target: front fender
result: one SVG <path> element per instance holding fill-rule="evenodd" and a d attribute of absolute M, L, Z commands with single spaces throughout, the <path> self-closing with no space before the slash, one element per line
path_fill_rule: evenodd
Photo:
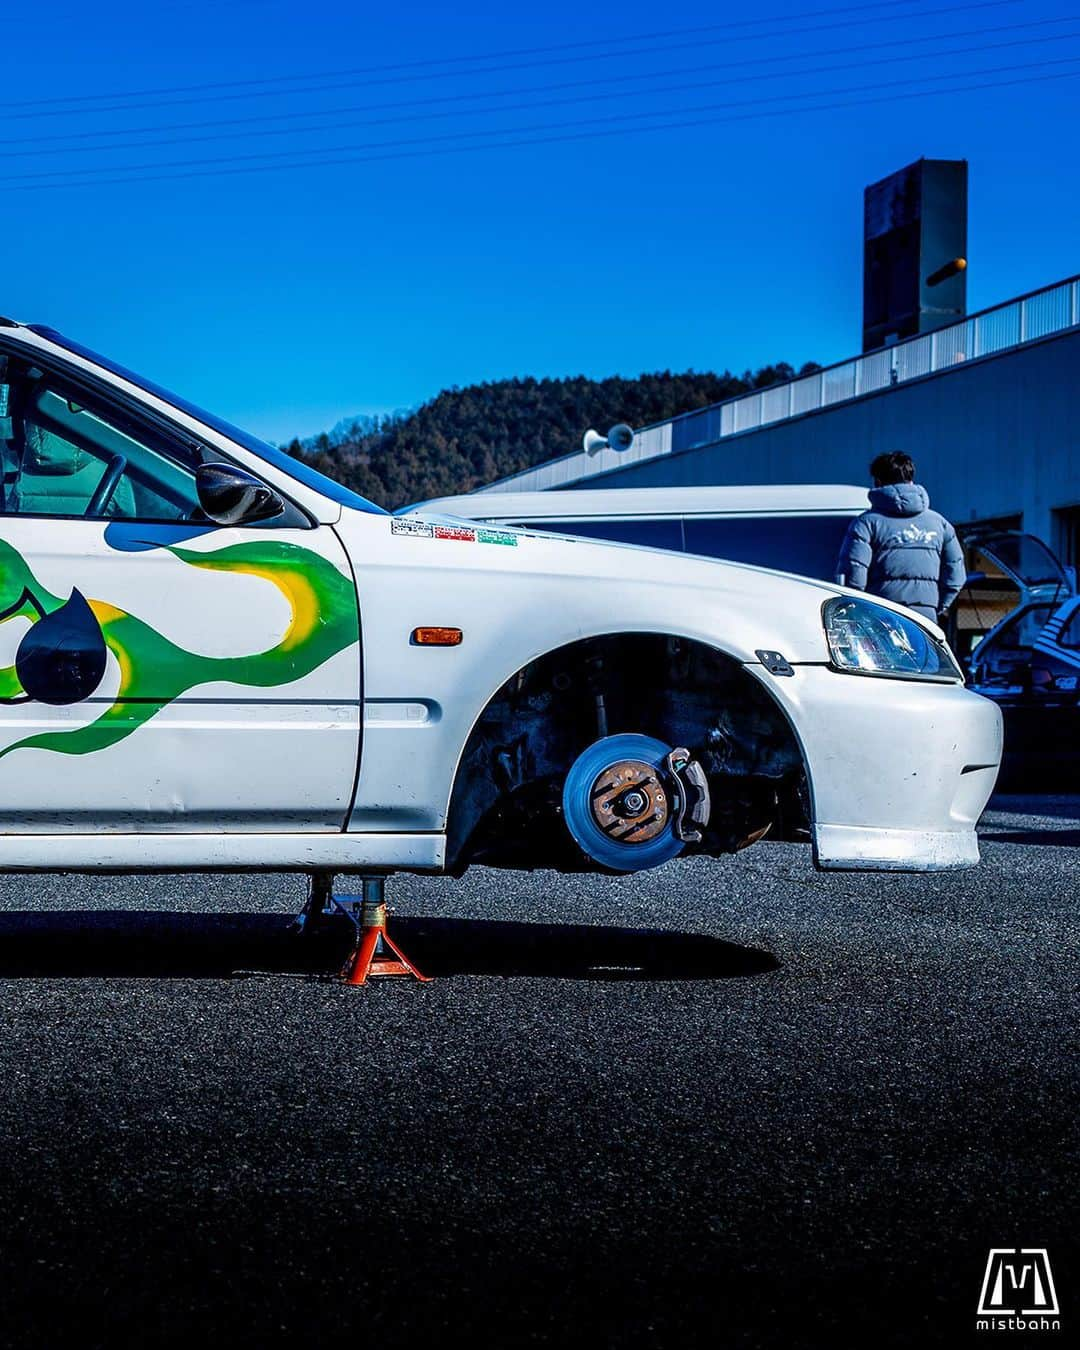
<path fill-rule="evenodd" d="M 349 829 L 371 831 L 444 830 L 454 779 L 472 728 L 498 690 L 521 669 L 547 653 L 586 639 L 622 633 L 650 633 L 702 642 L 741 664 L 755 661 L 756 648 L 779 650 L 791 661 L 825 659 L 819 611 L 825 588 L 777 574 L 644 550 L 518 534 L 516 546 L 394 535 L 387 517 L 352 518 L 340 528 L 356 574 L 364 644 L 364 730 L 358 786 Z M 446 648 L 411 646 L 410 635 L 417 626 L 459 627 L 464 634 L 461 646 Z"/>

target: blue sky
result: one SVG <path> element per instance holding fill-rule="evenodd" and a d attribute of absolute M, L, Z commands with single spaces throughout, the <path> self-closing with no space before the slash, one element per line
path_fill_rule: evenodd
<path fill-rule="evenodd" d="M 842 359 L 860 346 L 862 186 L 923 155 L 970 160 L 969 304 L 975 309 L 1079 271 L 1076 134 L 1080 89 L 1080 0 L 921 0 L 866 5 L 850 0 L 762 0 L 760 5 L 699 2 L 660 7 L 631 0 L 535 6 L 412 3 L 385 7 L 336 0 L 159 0 L 154 4 L 55 2 L 46 21 L 25 4 L 4 16 L 6 184 L 0 198 L 4 267 L 0 312 L 53 325 L 275 441 L 320 430 L 348 414 L 412 406 L 446 386 L 521 374 L 616 373 Z"/>

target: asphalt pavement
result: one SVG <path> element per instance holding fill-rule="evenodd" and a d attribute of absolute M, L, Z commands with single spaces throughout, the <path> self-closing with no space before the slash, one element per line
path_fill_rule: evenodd
<path fill-rule="evenodd" d="M 814 873 L 805 848 L 766 843 L 725 862 L 683 861 L 627 880 L 472 870 L 462 881 L 401 877 L 391 887 L 393 934 L 435 981 L 349 989 L 329 978 L 349 949 L 344 921 L 303 939 L 288 928 L 302 895 L 297 878 L 0 878 L 0 1345 L 54 1347 L 76 1333 L 80 1347 L 414 1345 L 714 1347 L 1048 1345 L 1080 1334 L 1077 1002 L 1080 798 L 997 799 L 982 825 L 984 863 L 970 872 L 924 876 Z M 989 1247 L 1047 1247 L 1061 1304 L 1062 1337 L 973 1331 Z"/>

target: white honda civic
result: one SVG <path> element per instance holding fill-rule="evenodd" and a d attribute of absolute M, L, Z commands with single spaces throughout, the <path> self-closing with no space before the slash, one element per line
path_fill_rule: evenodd
<path fill-rule="evenodd" d="M 979 858 L 974 827 L 994 784 L 1001 751 L 1001 714 L 968 690 L 940 631 L 907 611 L 842 589 L 758 568 L 467 522 L 419 511 L 393 517 L 286 455 L 47 329 L 0 321 L 0 450 L 3 456 L 3 514 L 0 527 L 0 870 L 293 869 L 311 873 L 463 870 L 470 864 L 634 872 L 686 853 L 724 854 L 761 838 L 809 841 L 820 867 L 923 870 L 971 865 Z"/>

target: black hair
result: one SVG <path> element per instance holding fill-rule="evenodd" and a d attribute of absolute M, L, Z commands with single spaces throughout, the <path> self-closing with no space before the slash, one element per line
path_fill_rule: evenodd
<path fill-rule="evenodd" d="M 913 482 L 916 474 L 915 464 L 909 455 L 899 450 L 878 455 L 870 464 L 870 473 L 875 482 L 883 486 Z"/>

